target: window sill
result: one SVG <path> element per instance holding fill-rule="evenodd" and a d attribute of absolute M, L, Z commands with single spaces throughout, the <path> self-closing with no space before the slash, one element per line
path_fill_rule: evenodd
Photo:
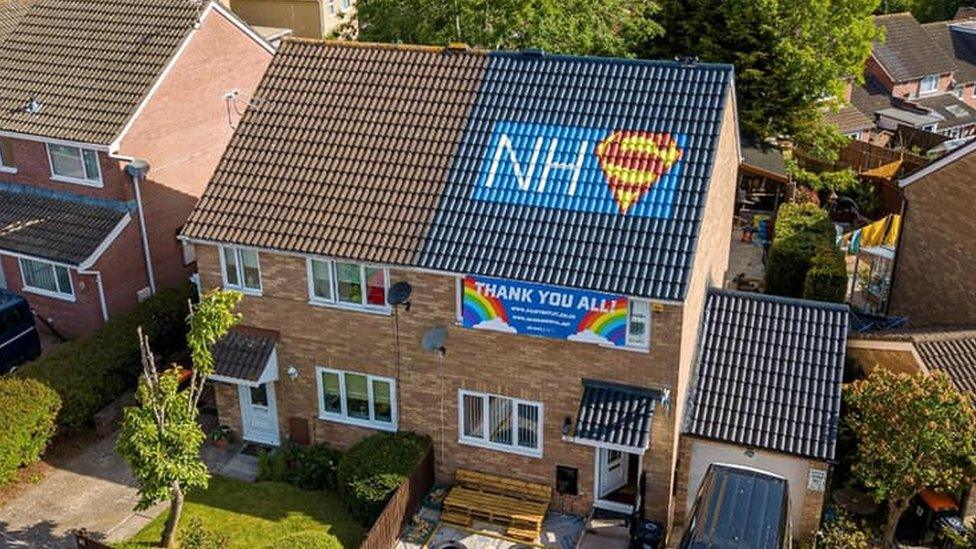
<path fill-rule="evenodd" d="M 313 306 L 343 310 L 355 312 L 360 312 L 383 316 L 390 316 L 392 309 L 391 307 L 380 307 L 376 306 L 372 307 L 361 306 L 336 302 L 332 302 L 318 299 L 311 299 L 307 302 Z"/>
<path fill-rule="evenodd" d="M 458 440 L 459 444 L 477 447 L 485 449 L 514 454 L 532 458 L 542 459 L 542 451 L 523 448 L 512 446 L 502 445 L 485 442 L 483 440 L 460 437 Z"/>
<path fill-rule="evenodd" d="M 58 175 L 52 175 L 50 179 L 57 182 L 81 185 L 98 188 L 103 188 L 103 181 L 94 181 Z"/>
<path fill-rule="evenodd" d="M 397 432 L 397 427 L 396 423 L 390 423 L 376 422 L 368 420 L 362 420 L 339 415 L 325 414 L 320 412 L 318 418 L 323 421 L 350 425 L 360 427 L 389 432 Z"/>
<path fill-rule="evenodd" d="M 75 296 L 73 295 L 64 294 L 43 289 L 26 286 L 23 286 L 23 291 L 37 295 L 56 299 L 68 302 L 76 302 Z"/>
<path fill-rule="evenodd" d="M 3 165 L 0 165 L 0 173 L 15 174 L 19 173 L 17 168 Z"/>
<path fill-rule="evenodd" d="M 257 297 L 262 297 L 263 295 L 262 290 L 258 289 L 254 289 L 239 287 L 223 284 L 223 290 L 230 290 L 239 292 L 246 296 Z"/>

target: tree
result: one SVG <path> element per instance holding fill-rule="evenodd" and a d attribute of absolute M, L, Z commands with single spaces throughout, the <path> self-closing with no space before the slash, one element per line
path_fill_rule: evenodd
<path fill-rule="evenodd" d="M 881 35 L 870 18 L 880 0 L 726 0 L 719 2 L 708 0 L 663 0 L 657 20 L 666 31 L 662 37 L 654 37 L 641 48 L 640 56 L 666 58 L 681 56 L 696 56 L 705 61 L 733 63 L 736 69 L 736 89 L 741 126 L 746 135 L 761 137 L 793 134 L 822 115 L 822 101 L 826 98 L 838 98 L 843 88 L 843 78 L 862 75 L 864 64 L 872 49 L 872 41 Z"/>
<path fill-rule="evenodd" d="M 446 45 L 452 42 L 463 42 L 471 46 L 492 49 L 540 48 L 552 53 L 591 54 L 633 56 L 633 44 L 642 43 L 661 33 L 662 29 L 651 19 L 658 6 L 649 0 L 358 0 L 356 21 L 347 23 L 340 34 L 346 36 L 357 34 L 360 40 L 369 41 Z"/>
<path fill-rule="evenodd" d="M 128 462 L 139 485 L 139 501 L 135 510 L 144 510 L 161 501 L 170 499 L 170 513 L 165 525 L 161 542 L 164 547 L 173 547 L 186 493 L 190 489 L 208 486 L 209 473 L 199 454 L 205 436 L 198 422 L 198 404 L 206 379 L 215 371 L 211 347 L 241 319 L 235 308 L 242 297 L 240 293 L 215 290 L 205 295 L 199 304 L 190 308 L 189 329 L 187 336 L 193 368 L 188 387 L 180 390 L 180 382 L 183 369 L 177 365 L 159 373 L 148 339 L 138 328 L 138 336 L 142 358 L 143 374 L 136 395 L 140 406 L 125 408 L 121 433 L 115 449 Z"/>
<path fill-rule="evenodd" d="M 935 21 L 940 21 L 953 18 L 956 12 L 960 7 L 969 6 L 976 4 L 973 0 L 882 0 L 881 4 L 878 9 L 878 14 L 886 14 L 910 11 L 920 23 L 925 23 Z"/>
<path fill-rule="evenodd" d="M 955 389 L 943 373 L 897 374 L 879 366 L 865 379 L 850 384 L 845 391 L 849 412 L 845 422 L 857 438 L 857 448 L 852 473 L 863 483 L 878 502 L 887 501 L 888 513 L 884 531 L 885 543 L 893 545 L 896 526 L 912 498 L 924 489 L 953 492 L 972 479 L 976 465 L 976 414 L 968 396 Z"/>

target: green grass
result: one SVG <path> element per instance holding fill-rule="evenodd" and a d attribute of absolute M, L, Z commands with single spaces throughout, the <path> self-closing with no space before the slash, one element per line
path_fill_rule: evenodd
<path fill-rule="evenodd" d="M 208 490 L 191 492 L 186 499 L 181 526 L 194 517 L 200 518 L 205 528 L 223 533 L 229 537 L 231 548 L 261 548 L 266 546 L 286 549 L 276 540 L 302 532 L 317 537 L 324 534 L 334 536 L 342 547 L 358 547 L 366 531 L 348 512 L 334 492 L 305 491 L 287 484 L 270 482 L 246 483 L 213 475 Z M 159 542 L 164 524 L 168 514 L 167 510 L 121 547 L 129 548 L 146 547 Z M 291 545 L 286 540 L 283 545 Z"/>

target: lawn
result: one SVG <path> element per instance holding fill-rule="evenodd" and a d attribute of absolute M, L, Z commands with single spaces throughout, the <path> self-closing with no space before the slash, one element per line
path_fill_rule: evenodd
<path fill-rule="evenodd" d="M 305 491 L 286 484 L 269 482 L 247 483 L 213 475 L 206 491 L 191 492 L 186 501 L 180 525 L 195 517 L 201 520 L 205 528 L 222 532 L 228 536 L 231 548 L 267 548 L 282 549 L 295 544 L 281 538 L 306 532 L 315 537 L 335 537 L 340 547 L 358 547 L 366 530 L 348 513 L 335 493 Z M 168 511 L 154 520 L 122 547 L 127 549 L 146 546 L 159 542 Z M 320 547 L 309 543 L 308 547 Z"/>

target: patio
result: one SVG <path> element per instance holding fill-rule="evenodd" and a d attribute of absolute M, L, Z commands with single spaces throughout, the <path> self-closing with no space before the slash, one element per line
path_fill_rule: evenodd
<path fill-rule="evenodd" d="M 445 545 L 449 542 L 461 543 L 468 549 L 507 549 L 531 547 L 541 547 L 563 549 L 575 549 L 585 529 L 585 522 L 582 517 L 551 511 L 547 515 L 542 527 L 542 533 L 538 544 L 528 544 L 505 536 L 505 528 L 476 520 L 470 528 L 466 528 L 440 522 L 440 510 L 425 505 L 414 518 L 413 527 L 403 534 L 395 549 L 432 549 Z M 420 540 L 410 534 L 419 533 Z M 419 523 L 425 525 L 418 528 Z"/>

